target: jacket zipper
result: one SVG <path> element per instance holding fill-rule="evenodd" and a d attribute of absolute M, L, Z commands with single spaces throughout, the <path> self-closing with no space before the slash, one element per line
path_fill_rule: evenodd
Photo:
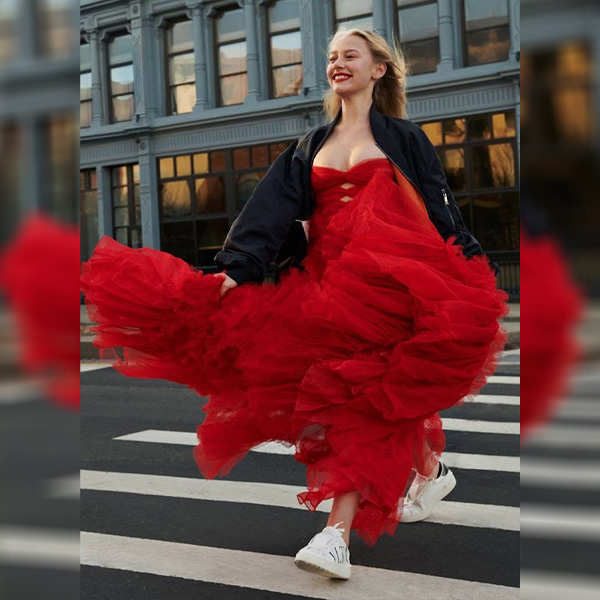
<path fill-rule="evenodd" d="M 456 228 L 455 222 L 453 216 L 452 216 L 450 207 L 446 191 L 444 188 L 441 189 L 446 209 L 447 210 L 452 223 L 453 230 L 457 229 Z"/>
<path fill-rule="evenodd" d="M 399 165 L 383 150 L 379 144 L 375 140 L 375 144 L 385 155 L 399 170 L 410 183 L 417 192 L 422 200 L 424 205 L 426 208 L 428 215 L 430 219 L 432 218 L 428 204 L 425 199 L 418 186 L 410 179 Z"/>

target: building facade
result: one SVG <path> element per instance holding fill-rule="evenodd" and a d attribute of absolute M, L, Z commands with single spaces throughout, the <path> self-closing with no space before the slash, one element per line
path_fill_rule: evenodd
<path fill-rule="evenodd" d="M 232 223 L 268 167 L 290 142 L 324 122 L 320 102 L 328 86 L 326 75 L 326 45 L 339 22 L 371 27 L 390 41 L 398 38 L 409 60 L 408 117 L 421 125 L 437 148 L 466 223 L 490 256 L 502 266 L 498 284 L 515 296 L 519 290 L 519 43 L 519 0 L 82 0 L 80 86 L 82 260 L 87 260 L 100 236 L 106 234 L 131 247 L 147 246 L 169 252 L 209 272 L 215 268 L 213 260 Z"/>

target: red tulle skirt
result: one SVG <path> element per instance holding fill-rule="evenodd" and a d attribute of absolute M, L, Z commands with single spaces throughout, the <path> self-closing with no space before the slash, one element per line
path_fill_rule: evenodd
<path fill-rule="evenodd" d="M 382 533 L 393 534 L 401 518 L 403 500 L 417 472 L 430 476 L 446 444 L 439 411 L 473 398 L 495 370 L 507 336 L 497 320 L 508 313 L 507 294 L 496 288 L 496 280 L 485 256 L 466 259 L 451 238 L 445 242 L 434 227 L 405 196 L 388 171 L 367 160 L 346 174 L 334 170 L 314 181 L 319 205 L 311 217 L 309 251 L 303 263 L 305 270 L 292 269 L 284 273 L 276 285 L 248 282 L 220 296 L 222 277 L 201 272 L 169 254 L 147 248 L 132 250 L 105 236 L 100 240 L 90 261 L 84 263 L 81 281 L 89 316 L 96 322 L 94 344 L 101 350 L 123 347 L 123 356 L 113 366 L 130 377 L 159 378 L 181 383 L 208 397 L 193 456 L 206 479 L 225 476 L 255 445 L 274 440 L 295 448 L 295 459 L 307 466 L 307 490 L 298 495 L 298 501 L 313 511 L 324 500 L 358 490 L 361 500 L 352 527 L 371 546 Z M 339 178 L 354 180 L 353 201 L 340 201 Z"/>

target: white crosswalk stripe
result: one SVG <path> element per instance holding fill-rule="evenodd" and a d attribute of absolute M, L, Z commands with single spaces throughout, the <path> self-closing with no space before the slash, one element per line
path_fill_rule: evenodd
<path fill-rule="evenodd" d="M 297 570 L 290 557 L 212 547 L 102 534 L 84 531 L 81 535 L 82 545 L 82 564 L 101 567 L 211 582 L 327 600 L 362 600 L 369 598 L 380 600 L 397 600 L 400 589 L 403 597 L 413 600 L 431 600 L 434 596 L 450 600 L 505 600 L 518 599 L 520 595 L 519 589 L 483 583 L 354 565 L 350 586 L 340 586 L 338 582 L 322 579 L 303 577 L 299 579 Z"/>
<path fill-rule="evenodd" d="M 200 512 L 205 505 L 212 511 L 261 511 L 269 521 L 274 510 L 284 511 L 291 521 L 310 511 L 297 500 L 297 494 L 306 490 L 306 485 L 291 485 L 289 475 L 286 483 L 277 481 L 279 471 L 288 459 L 277 458 L 286 455 L 292 465 L 295 448 L 280 442 L 267 442 L 250 449 L 255 462 L 278 465 L 271 472 L 263 472 L 259 482 L 250 475 L 205 480 L 200 476 L 172 476 L 162 466 L 160 475 L 147 463 L 142 473 L 126 466 L 146 453 L 169 452 L 172 457 L 179 446 L 187 452 L 198 443 L 195 431 L 186 430 L 188 423 L 171 417 L 165 429 L 151 428 L 158 422 L 151 418 L 147 427 L 115 428 L 106 443 L 115 445 L 115 456 L 122 457 L 122 464 L 81 469 L 80 476 L 83 511 L 90 502 L 104 507 L 109 524 L 100 530 L 83 526 L 81 537 L 81 565 L 119 571 L 224 586 L 222 599 L 227 600 L 227 585 L 248 590 L 249 597 L 258 598 L 261 591 L 309 598 L 395 600 L 401 596 L 415 600 L 428 600 L 439 597 L 449 600 L 507 600 L 521 597 L 518 585 L 520 514 L 517 497 L 504 504 L 505 495 L 496 500 L 488 492 L 484 499 L 462 488 L 462 497 L 449 496 L 439 503 L 424 523 L 400 524 L 394 539 L 384 536 L 387 542 L 399 543 L 398 536 L 417 534 L 426 527 L 433 545 L 437 536 L 464 536 L 478 545 L 477 536 L 514 536 L 493 544 L 500 549 L 508 539 L 514 546 L 514 568 L 510 585 L 497 585 L 473 576 L 455 578 L 446 572 L 419 572 L 403 566 L 407 562 L 400 559 L 391 565 L 361 566 L 359 553 L 353 562 L 351 585 L 340 586 L 338 581 L 313 576 L 295 568 L 291 555 L 255 551 L 224 546 L 221 540 L 202 538 L 193 543 L 179 536 L 165 537 L 153 533 L 145 534 L 144 521 L 113 530 L 123 507 L 159 507 L 167 524 L 172 506 L 185 506 L 184 502 L 196 501 Z M 517 487 L 521 459 L 513 454 L 520 431 L 519 421 L 507 421 L 505 416 L 515 414 L 513 407 L 519 407 L 519 375 L 498 374 L 488 379 L 489 384 L 513 384 L 497 393 L 482 393 L 473 400 L 476 410 L 465 403 L 465 413 L 458 407 L 453 408 L 452 417 L 441 415 L 447 438 L 460 435 L 462 440 L 473 438 L 480 440 L 443 453 L 444 463 L 477 480 L 483 478 L 499 486 L 512 481 Z M 57 494 L 73 494 L 73 478 L 55 481 L 48 489 Z M 315 512 L 322 515 L 329 513 L 333 500 L 322 501 Z M 82 372 L 91 374 L 106 365 L 91 365 Z M 496 583 L 505 583 L 504 568 L 498 570 Z M 519 362 L 507 362 L 499 367 L 500 374 L 504 366 L 519 369 Z M 463 414 L 485 414 L 485 419 L 462 418 Z M 138 519 L 136 512 L 123 512 L 123 519 Z M 506 357 L 519 358 L 518 352 L 511 351 Z M 118 594 L 113 600 L 125 600 L 126 595 Z M 110 378 L 110 371 L 99 375 Z"/>

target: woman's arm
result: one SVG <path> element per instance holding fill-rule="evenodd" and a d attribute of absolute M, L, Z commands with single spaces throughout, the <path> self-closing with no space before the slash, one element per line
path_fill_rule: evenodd
<path fill-rule="evenodd" d="M 429 153 L 429 162 L 426 168 L 422 183 L 422 189 L 431 212 L 432 220 L 445 240 L 452 235 L 456 236 L 455 244 L 463 246 L 463 254 L 468 258 L 478 254 L 484 254 L 481 245 L 475 237 L 468 229 L 465 224 L 459 207 L 448 185 L 444 169 L 435 148 L 423 132 L 423 136 L 428 139 L 426 143 Z M 497 263 L 490 260 L 490 264 L 497 276 L 500 269 Z"/>
<path fill-rule="evenodd" d="M 215 255 L 214 260 L 220 271 L 226 269 L 227 275 L 240 284 L 249 281 L 264 281 L 267 270 L 286 238 L 292 225 L 298 216 L 302 196 L 300 170 L 303 166 L 300 160 L 292 160 L 299 140 L 295 140 L 275 161 L 257 185 L 249 199 L 231 226 L 221 250 Z"/>

